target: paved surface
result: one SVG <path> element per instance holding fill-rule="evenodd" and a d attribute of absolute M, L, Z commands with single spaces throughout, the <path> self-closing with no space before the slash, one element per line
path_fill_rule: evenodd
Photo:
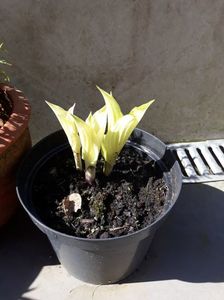
<path fill-rule="evenodd" d="M 147 257 L 138 270 L 123 282 L 119 284 L 100 286 L 86 284 L 70 276 L 59 264 L 47 239 L 31 222 L 20 209 L 12 222 L 0 231 L 0 300 L 7 300 L 46 300 L 88 300 L 141 299 L 160 300 L 193 299 L 213 300 L 224 299 L 224 181 L 210 184 L 197 184 L 184 186 L 180 197 L 173 211 L 161 229 L 157 232 Z"/>

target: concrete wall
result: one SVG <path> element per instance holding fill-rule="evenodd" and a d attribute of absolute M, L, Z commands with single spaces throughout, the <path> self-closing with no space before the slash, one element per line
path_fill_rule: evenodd
<path fill-rule="evenodd" d="M 148 112 L 140 126 L 167 141 L 195 140 L 210 138 L 224 137 L 224 2 L 220 0 L 153 0 L 141 0 L 137 1 L 125 0 L 48 0 L 43 1 L 33 0 L 0 0 L 0 39 L 4 41 L 8 51 L 8 58 L 14 65 L 9 71 L 13 84 L 24 91 L 29 98 L 32 105 L 31 130 L 34 142 L 60 127 L 44 102 L 45 98 L 66 108 L 72 105 L 74 100 L 77 102 L 77 115 L 86 116 L 89 110 L 94 110 L 102 105 L 103 100 L 95 88 L 96 83 L 108 91 L 112 89 L 124 111 L 149 99 L 156 98 L 156 102 Z"/>

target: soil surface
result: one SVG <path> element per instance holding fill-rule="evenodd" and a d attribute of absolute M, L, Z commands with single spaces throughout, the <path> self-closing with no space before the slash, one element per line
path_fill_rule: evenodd
<path fill-rule="evenodd" d="M 167 200 L 168 188 L 164 180 L 161 170 L 155 162 L 151 160 L 149 156 L 144 153 L 139 151 L 132 147 L 128 146 L 123 149 L 113 170 L 109 177 L 105 177 L 102 173 L 102 161 L 98 163 L 95 183 L 92 186 L 85 182 L 83 172 L 76 172 L 71 151 L 68 149 L 55 155 L 53 159 L 49 159 L 48 163 L 38 171 L 39 175 L 35 179 L 32 192 L 35 206 L 43 222 L 50 227 L 65 233 L 79 237 L 86 238 L 98 238 L 102 239 L 120 236 L 132 233 L 154 222 L 164 211 L 164 207 Z"/>
<path fill-rule="evenodd" d="M 2 91 L 0 91 L 0 128 L 2 127 L 9 118 L 12 112 L 12 104 L 6 93 Z"/>

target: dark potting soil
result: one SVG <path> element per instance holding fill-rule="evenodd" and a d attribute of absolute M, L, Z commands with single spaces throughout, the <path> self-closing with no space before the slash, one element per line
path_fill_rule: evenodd
<path fill-rule="evenodd" d="M 141 229 L 155 221 L 164 211 L 167 200 L 168 188 L 163 178 L 163 174 L 159 166 L 144 153 L 139 151 L 132 147 L 126 146 L 122 151 L 114 168 L 110 176 L 106 178 L 102 173 L 102 162 L 98 163 L 95 183 L 92 186 L 85 182 L 83 172 L 76 171 L 71 151 L 68 149 L 55 155 L 53 159 L 49 159 L 48 163 L 38 171 L 39 173 L 34 182 L 32 193 L 37 212 L 41 217 L 42 221 L 50 227 L 62 232 L 79 237 L 86 238 L 110 238 L 129 234 Z"/>
<path fill-rule="evenodd" d="M 8 98 L 6 93 L 2 91 L 0 91 L 0 128 L 2 127 L 9 118 L 12 112 L 12 104 L 9 98 Z"/>

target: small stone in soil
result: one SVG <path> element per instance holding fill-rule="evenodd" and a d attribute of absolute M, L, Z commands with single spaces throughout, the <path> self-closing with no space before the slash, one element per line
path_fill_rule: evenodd
<path fill-rule="evenodd" d="M 82 199 L 80 194 L 78 193 L 73 193 L 69 195 L 68 198 L 69 201 L 74 203 L 74 212 L 77 212 L 80 208 L 81 210 L 82 203 Z"/>

